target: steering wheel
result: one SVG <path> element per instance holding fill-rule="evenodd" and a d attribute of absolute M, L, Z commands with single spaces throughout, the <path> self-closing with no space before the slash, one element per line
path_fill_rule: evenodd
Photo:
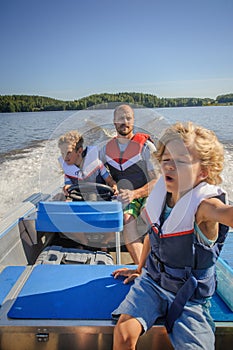
<path fill-rule="evenodd" d="M 95 201 L 100 200 L 111 201 L 111 199 L 114 194 L 114 193 L 113 189 L 109 186 L 103 184 L 97 183 L 86 182 L 84 183 L 78 183 L 80 184 L 70 186 L 67 190 L 69 194 L 69 198 L 71 198 L 75 201 Z"/>

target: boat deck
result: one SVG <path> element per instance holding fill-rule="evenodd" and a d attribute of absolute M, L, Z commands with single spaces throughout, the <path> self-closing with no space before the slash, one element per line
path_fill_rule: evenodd
<path fill-rule="evenodd" d="M 112 346 L 112 336 L 115 323 L 110 314 L 125 296 L 130 286 L 122 284 L 122 279 L 114 279 L 111 274 L 120 265 L 99 265 L 71 264 L 63 265 L 24 263 L 29 259 L 33 261 L 43 242 L 56 232 L 64 232 L 66 228 L 60 215 L 53 215 L 53 204 L 47 204 L 52 211 L 48 218 L 48 208 L 41 205 L 41 225 L 35 231 L 33 218 L 27 221 L 17 220 L 12 224 L 12 220 L 8 220 L 3 232 L 0 236 L 5 245 L 0 244 L 2 252 L 7 251 L 6 259 L 3 255 L 0 277 L 0 349 L 5 350 L 48 350 L 76 349 L 81 350 L 110 350 Z M 212 300 L 211 313 L 216 325 L 216 350 L 231 350 L 233 342 L 233 258 L 232 254 L 233 242 L 233 232 L 230 231 L 217 266 L 218 288 Z M 137 350 L 171 350 L 172 346 L 162 320 L 159 320 L 147 333 L 141 336 L 137 346 Z M 91 206 L 91 212 L 88 216 L 88 222 L 83 220 L 81 230 L 84 226 L 90 233 L 95 232 L 96 228 L 90 224 L 89 218 L 95 221 L 98 214 L 100 229 L 107 232 L 110 228 L 116 232 L 121 230 L 122 220 L 117 203 L 110 206 L 119 214 L 115 216 L 109 209 L 103 218 L 102 213 L 98 211 L 96 206 Z M 77 228 L 78 226 L 70 207 L 76 205 L 72 204 L 65 207 L 66 213 L 75 221 L 71 226 Z M 11 246 L 14 264 L 9 266 L 9 261 L 7 247 Z M 49 221 L 51 233 L 47 230 Z M 63 204 L 59 204 L 59 208 L 63 210 Z M 41 236 L 38 231 L 46 231 Z M 72 222 L 65 219 L 66 224 Z M 22 260 L 22 255 L 27 253 Z M 34 253 L 30 252 L 34 247 Z M 8 266 L 3 268 L 3 264 Z M 18 217 L 22 217 L 21 213 Z"/>
<path fill-rule="evenodd" d="M 0 282 L 4 287 L 0 292 L 0 300 L 1 304 L 0 313 L 0 348 L 4 350 L 23 349 L 47 349 L 47 347 L 41 347 L 41 342 L 49 344 L 49 350 L 58 349 L 79 349 L 83 350 L 88 349 L 104 350 L 111 349 L 112 343 L 112 333 L 115 322 L 111 317 L 111 312 L 125 296 L 130 286 L 122 284 L 122 279 L 114 279 L 111 274 L 117 265 L 36 265 L 32 266 L 8 266 L 0 275 Z M 212 300 L 211 314 L 216 324 L 216 349 L 231 349 L 233 338 L 233 313 L 220 296 L 216 293 Z M 162 321 L 160 321 L 145 335 L 141 337 L 137 349 L 162 349 L 172 349 L 169 339 Z M 227 248 L 223 250 L 222 258 L 227 260 L 228 252 L 233 244 L 233 234 L 229 234 Z M 232 258 L 230 253 L 230 264 Z"/>

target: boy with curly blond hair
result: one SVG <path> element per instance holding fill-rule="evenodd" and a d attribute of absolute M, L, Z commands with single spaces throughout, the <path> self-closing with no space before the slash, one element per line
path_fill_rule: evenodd
<path fill-rule="evenodd" d="M 228 205 L 225 191 L 218 186 L 221 182 L 220 174 L 223 168 L 224 154 L 223 147 L 213 132 L 190 122 L 185 124 L 178 123 L 168 128 L 157 143 L 157 157 L 161 166 L 162 175 L 155 185 L 147 201 L 144 213 L 149 225 L 149 230 L 145 240 L 139 265 L 136 270 L 122 269 L 117 270 L 113 273 L 116 278 L 120 275 L 126 276 L 125 283 L 135 279 L 126 298 L 112 314 L 119 319 L 114 331 L 114 350 L 135 349 L 139 336 L 153 326 L 154 322 L 161 317 L 165 319 L 165 325 L 173 347 L 178 350 L 197 349 L 203 349 L 214 350 L 214 323 L 209 313 L 210 297 L 215 293 L 216 283 L 215 264 L 222 248 L 229 226 L 233 226 L 233 206 Z"/>

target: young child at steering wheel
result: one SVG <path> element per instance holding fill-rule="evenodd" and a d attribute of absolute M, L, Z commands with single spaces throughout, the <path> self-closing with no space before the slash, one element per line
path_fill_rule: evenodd
<path fill-rule="evenodd" d="M 78 185 L 85 182 L 94 183 L 106 184 L 112 188 L 114 195 L 118 194 L 117 186 L 115 182 L 108 171 L 99 158 L 98 154 L 98 150 L 96 146 L 88 146 L 84 149 L 83 145 L 85 141 L 78 131 L 72 130 L 59 137 L 58 146 L 61 152 L 61 156 L 59 158 L 59 162 L 63 170 L 65 179 L 65 184 L 63 188 L 64 193 L 66 197 L 69 197 L 69 193 L 68 190 L 71 185 Z"/>
<path fill-rule="evenodd" d="M 66 200 L 70 200 L 72 196 L 69 192 L 69 188 L 74 185 L 77 185 L 77 193 L 76 197 L 79 197 L 81 201 L 87 198 L 85 190 L 90 191 L 89 194 L 93 194 L 95 198 L 107 198 L 111 195 L 117 195 L 118 191 L 116 183 L 113 179 L 108 171 L 99 158 L 98 153 L 98 148 L 95 146 L 91 146 L 83 147 L 84 139 L 78 131 L 72 130 L 61 136 L 58 141 L 58 146 L 61 152 L 61 156 L 58 159 L 64 173 L 64 183 L 63 190 Z M 85 246 L 90 245 L 85 234 L 80 232 L 75 234 L 72 234 L 69 238 L 78 242 Z M 106 251 L 105 247 L 110 239 L 111 234 L 109 233 L 105 240 L 100 243 L 102 243 L 101 250 Z M 110 192 L 106 185 L 107 185 L 113 190 Z M 106 192 L 106 197 L 104 197 L 104 193 L 107 189 L 108 193 Z M 97 196 L 99 190 L 101 196 Z"/>

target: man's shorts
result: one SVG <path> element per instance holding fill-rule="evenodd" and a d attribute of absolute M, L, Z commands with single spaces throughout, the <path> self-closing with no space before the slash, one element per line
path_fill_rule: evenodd
<path fill-rule="evenodd" d="M 140 214 L 141 210 L 144 206 L 146 202 L 146 197 L 142 198 L 135 199 L 126 206 L 123 210 L 124 214 L 129 214 L 135 217 L 136 219 Z"/>

